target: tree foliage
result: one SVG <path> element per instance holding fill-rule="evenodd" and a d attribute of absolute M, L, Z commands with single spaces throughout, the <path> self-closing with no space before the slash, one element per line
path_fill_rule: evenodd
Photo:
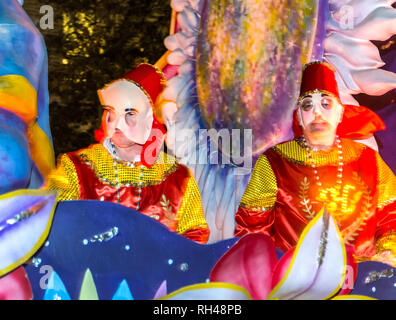
<path fill-rule="evenodd" d="M 24 8 L 42 33 L 46 43 L 49 57 L 50 121 L 56 155 L 85 147 L 94 142 L 94 130 L 100 126 L 100 120 L 102 111 L 97 96 L 96 91 L 107 83 L 125 74 L 135 65 L 141 62 L 155 63 L 166 51 L 162 41 L 169 33 L 171 10 L 169 1 L 161 0 L 140 1 L 136 0 L 69 0 L 62 2 L 35 0 L 25 0 Z M 54 30 L 40 30 L 40 19 L 43 15 L 38 11 L 42 5 L 50 5 L 54 11 Z"/>

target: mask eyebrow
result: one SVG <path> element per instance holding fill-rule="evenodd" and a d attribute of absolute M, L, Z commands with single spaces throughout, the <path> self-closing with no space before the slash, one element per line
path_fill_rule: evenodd
<path fill-rule="evenodd" d="M 125 112 L 129 112 L 133 111 L 138 112 L 138 110 L 134 108 L 125 108 L 124 110 Z"/>

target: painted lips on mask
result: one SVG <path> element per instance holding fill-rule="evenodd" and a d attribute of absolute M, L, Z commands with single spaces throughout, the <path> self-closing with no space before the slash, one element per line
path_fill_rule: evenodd
<path fill-rule="evenodd" d="M 329 129 L 330 125 L 328 122 L 322 119 L 318 120 L 315 120 L 308 125 L 308 127 L 309 131 L 313 133 L 318 132 L 320 132 Z"/>
<path fill-rule="evenodd" d="M 114 144 L 119 147 L 128 147 L 134 144 L 137 144 L 125 136 L 125 135 L 121 130 L 117 129 L 116 128 L 111 138 Z"/>

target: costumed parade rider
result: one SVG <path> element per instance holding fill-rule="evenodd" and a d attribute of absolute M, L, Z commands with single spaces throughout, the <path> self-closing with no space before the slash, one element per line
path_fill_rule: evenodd
<path fill-rule="evenodd" d="M 304 228 L 324 206 L 336 220 L 345 243 L 353 246 L 355 258 L 359 261 L 371 260 L 384 262 L 396 267 L 396 177 L 376 151 L 351 139 L 365 139 L 372 136 L 373 132 L 386 128 L 381 119 L 367 108 L 360 106 L 343 105 L 340 101 L 339 94 L 334 72 L 331 66 L 323 62 L 313 62 L 304 67 L 297 109 L 294 114 L 294 127 L 295 139 L 277 145 L 269 149 L 258 158 L 236 214 L 236 237 L 253 231 L 269 235 L 274 241 L 276 246 L 285 252 L 295 246 Z"/>
<path fill-rule="evenodd" d="M 199 189 L 193 176 L 187 167 L 178 163 L 175 158 L 160 150 L 163 145 L 167 128 L 155 117 L 155 103 L 166 84 L 166 79 L 160 70 L 154 66 L 145 63 L 139 65 L 123 77 L 112 82 L 97 92 L 104 111 L 102 119 L 103 137 L 100 143 L 92 145 L 84 149 L 64 154 L 59 157 L 56 170 L 49 175 L 46 189 L 60 191 L 59 200 L 70 200 L 89 199 L 115 202 L 136 210 L 166 225 L 169 229 L 197 242 L 206 243 L 209 235 L 209 231 L 204 216 Z"/>

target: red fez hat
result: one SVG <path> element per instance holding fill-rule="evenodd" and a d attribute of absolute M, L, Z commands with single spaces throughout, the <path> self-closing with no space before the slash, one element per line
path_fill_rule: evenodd
<path fill-rule="evenodd" d="M 378 115 L 369 109 L 363 106 L 346 105 L 341 103 L 337 84 L 333 67 L 325 62 L 320 61 L 316 61 L 304 65 L 299 96 L 298 105 L 305 96 L 315 93 L 323 93 L 332 96 L 338 100 L 338 102 L 344 106 L 343 118 L 337 129 L 337 133 L 340 137 L 358 139 L 363 139 L 371 136 L 374 132 L 386 129 L 385 125 Z M 302 136 L 302 130 L 299 124 L 297 114 L 297 110 L 294 111 L 293 118 L 293 129 L 295 137 Z"/>
<path fill-rule="evenodd" d="M 328 64 L 324 62 L 316 61 L 304 66 L 300 89 L 299 101 L 305 96 L 314 93 L 325 93 L 334 97 L 338 100 L 340 100 L 337 82 L 336 82 L 334 69 Z"/>
<path fill-rule="evenodd" d="M 125 75 L 123 78 L 124 79 L 131 81 L 139 87 L 146 95 L 149 99 L 153 108 L 154 108 L 154 104 L 158 96 L 166 85 L 166 79 L 164 75 L 161 70 L 151 64 L 145 63 L 140 64 Z"/>

